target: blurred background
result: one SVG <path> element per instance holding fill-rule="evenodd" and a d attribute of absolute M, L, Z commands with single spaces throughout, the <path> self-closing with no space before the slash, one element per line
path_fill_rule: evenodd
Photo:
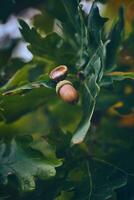
<path fill-rule="evenodd" d="M 22 39 L 21 40 L 21 35 L 19 29 L 19 25 L 17 20 L 20 18 L 24 19 L 29 25 L 35 24 L 39 30 L 40 32 L 42 28 L 42 33 L 44 34 L 43 32 L 45 29 L 46 33 L 51 32 L 54 27 L 54 24 L 52 19 L 45 11 L 44 5 L 46 1 L 44 0 L 25 1 L 13 0 L 1 0 L 0 15 L 0 49 L 9 48 L 9 46 L 12 46 L 12 50 L 11 57 L 14 58 L 22 58 L 22 60 L 29 61 L 32 59 L 32 54 L 27 50 L 26 45 Z M 112 0 L 100 0 L 98 4 L 102 15 L 107 17 L 112 20 L 113 19 L 114 21 L 116 17 L 121 3 L 124 3 L 126 7 L 126 34 L 127 34 L 132 30 L 132 26 L 131 25 L 133 21 L 134 16 L 133 9 L 134 9 L 133 0 L 123 0 L 125 1 L 119 0 L 116 1 Z M 92 1 L 87 0 L 82 0 L 81 3 L 85 12 L 89 13 L 92 3 Z M 43 16 L 41 15 L 43 12 Z"/>

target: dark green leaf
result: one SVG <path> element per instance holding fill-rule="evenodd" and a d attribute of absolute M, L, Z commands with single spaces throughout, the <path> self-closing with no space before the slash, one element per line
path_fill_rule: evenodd
<path fill-rule="evenodd" d="M 51 161 L 51 153 L 49 153 L 49 157 L 45 158 L 40 152 L 39 150 L 35 145 L 32 150 L 31 148 L 23 138 L 23 143 L 19 141 L 17 142 L 14 138 L 9 145 L 3 142 L 1 142 L 0 147 L 0 160 L 1 166 L 0 170 L 1 182 L 5 184 L 7 184 L 8 180 L 8 176 L 13 175 L 15 175 L 18 179 L 20 187 L 21 190 L 26 191 L 33 190 L 35 187 L 35 178 L 47 179 L 55 175 L 56 171 L 55 172 L 55 167 L 61 165 L 61 162 L 57 160 L 55 164 L 55 161 Z M 46 146 L 45 142 L 42 147 L 39 148 L 44 148 L 44 150 L 52 152 L 52 151 L 51 147 L 47 144 Z M 38 141 L 36 141 L 36 145 L 37 145 Z M 38 149 L 38 151 L 35 150 L 35 148 Z"/>
<path fill-rule="evenodd" d="M 76 163 L 78 164 L 74 171 L 73 170 L 71 175 L 70 180 L 72 180 L 72 188 L 75 187 L 72 190 L 74 193 L 73 199 L 84 200 L 105 200 L 110 198 L 113 194 L 114 190 L 115 190 L 127 184 L 127 175 L 124 171 L 117 167 L 105 161 L 93 158 L 91 158 L 84 164 L 81 158 L 81 164 Z M 73 177 L 76 172 L 78 177 L 80 175 L 79 173 L 81 172 L 81 178 L 77 180 L 76 178 L 76 181 Z"/>
<path fill-rule="evenodd" d="M 28 74 L 30 69 L 34 67 L 33 65 L 27 64 L 25 65 L 13 75 L 3 87 L 0 88 L 1 92 L 4 91 L 11 89 L 18 86 L 19 85 L 21 85 L 21 83 L 29 81 L 28 80 L 28 78 L 29 74 Z"/>
<path fill-rule="evenodd" d="M 76 130 L 72 139 L 72 144 L 78 144 L 82 142 L 86 136 L 91 124 L 91 120 L 95 107 L 96 102 L 96 98 L 98 94 L 100 89 L 99 85 L 102 78 L 105 65 L 105 54 L 106 44 L 104 44 L 101 40 L 101 34 L 102 28 L 106 20 L 100 17 L 99 11 L 97 6 L 94 2 L 93 5 L 89 15 L 89 21 L 88 21 L 90 28 L 89 33 L 90 31 L 90 36 L 92 39 L 96 37 L 97 41 L 95 41 L 95 45 L 93 42 L 93 51 L 92 56 L 83 71 L 86 78 L 85 86 L 85 91 L 83 103 L 83 116 Z M 93 21 L 95 17 L 96 21 Z"/>
<path fill-rule="evenodd" d="M 117 53 L 121 44 L 122 38 L 123 40 L 124 26 L 124 9 L 125 8 L 121 7 L 119 13 L 119 18 L 118 20 L 112 28 L 111 32 L 110 33 L 108 38 L 110 41 L 107 46 L 106 61 L 106 66 L 107 70 L 110 70 L 111 66 L 112 68 L 114 64 L 115 64 L 117 56 Z"/>
<path fill-rule="evenodd" d="M 41 87 L 45 87 L 49 89 L 53 89 L 55 88 L 55 84 L 51 81 L 46 79 L 46 77 L 44 77 L 44 80 L 38 80 L 34 82 L 23 85 L 19 87 L 14 88 L 16 89 L 8 90 L 6 92 L 6 90 L 1 94 L 4 95 L 10 95 L 23 94 L 27 92 L 33 90 L 31 89 L 36 89 Z"/>
<path fill-rule="evenodd" d="M 47 104 L 48 103 L 47 101 L 49 97 L 49 103 L 52 102 L 56 101 L 56 96 L 54 92 L 52 90 L 45 88 L 41 87 L 43 88 L 39 88 L 32 90 L 26 94 L 26 93 L 23 95 L 17 95 L 9 96 L 7 95 L 0 98 L 2 98 L 1 107 L 3 110 L 3 112 L 2 113 L 6 122 L 10 122 L 15 120 L 28 113 L 35 110 L 41 106 L 43 106 Z"/>
<path fill-rule="evenodd" d="M 127 174 L 123 171 L 115 166 L 109 163 L 102 160 L 94 159 L 90 161 L 89 162 L 89 167 L 91 175 L 92 188 L 89 199 L 94 200 L 105 200 L 111 197 L 112 197 L 113 191 L 127 184 Z"/>
<path fill-rule="evenodd" d="M 97 96 L 99 91 L 99 87 L 96 82 L 96 78 L 93 74 L 85 83 L 84 88 L 83 106 L 83 116 L 80 122 L 80 123 L 77 128 L 71 141 L 73 145 L 74 144 L 78 144 L 81 143 L 85 139 L 86 135 L 89 130 L 91 124 L 91 120 L 95 107 L 96 100 L 96 96 Z"/>
<path fill-rule="evenodd" d="M 34 56 L 33 61 L 36 61 L 36 56 L 38 60 L 41 59 L 44 63 L 56 65 L 61 64 L 63 64 L 63 59 L 65 64 L 66 62 L 70 64 L 70 63 L 74 62 L 75 58 L 76 57 L 74 51 L 70 52 L 71 48 L 71 46 L 67 43 L 65 43 L 64 39 L 61 37 L 56 33 L 55 32 L 51 33 L 45 37 L 43 37 L 37 32 L 35 28 L 31 28 L 22 20 L 20 20 L 21 29 L 20 29 L 23 36 L 26 41 L 31 45 L 27 46 Z"/>
<path fill-rule="evenodd" d="M 100 43 L 101 39 L 101 35 L 102 29 L 104 25 L 107 20 L 108 19 L 100 17 L 99 10 L 96 2 L 95 0 L 90 11 L 88 18 L 88 27 L 90 42 L 93 43 L 95 49 Z"/>

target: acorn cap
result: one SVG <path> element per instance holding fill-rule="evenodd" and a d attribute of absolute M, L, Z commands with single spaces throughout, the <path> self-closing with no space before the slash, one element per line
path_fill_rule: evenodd
<path fill-rule="evenodd" d="M 64 81 L 60 81 L 56 86 L 56 93 L 59 94 L 59 91 L 61 87 L 67 84 L 72 85 L 73 85 L 70 81 L 66 80 L 62 80 Z"/>
<path fill-rule="evenodd" d="M 50 78 L 51 79 L 55 81 L 59 81 L 64 79 L 67 74 L 68 70 L 67 66 L 63 65 L 61 65 L 55 68 L 51 71 L 49 76 Z"/>

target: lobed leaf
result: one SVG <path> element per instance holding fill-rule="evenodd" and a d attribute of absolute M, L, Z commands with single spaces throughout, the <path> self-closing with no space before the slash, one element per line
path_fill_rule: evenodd
<path fill-rule="evenodd" d="M 113 194 L 113 191 L 117 189 L 126 185 L 127 183 L 127 173 L 122 170 L 119 168 L 103 160 L 93 158 L 88 159 L 85 165 L 84 163 L 85 162 L 81 160 L 81 164 L 76 167 L 72 174 L 74 174 L 76 170 L 78 175 L 79 174 L 82 168 L 83 172 L 80 177 L 82 177 L 81 178 L 75 181 L 75 179 L 71 177 L 69 178 L 72 182 L 72 191 L 74 194 L 73 199 L 84 200 L 105 200 L 111 198 Z"/>
<path fill-rule="evenodd" d="M 100 83 L 103 76 L 105 65 L 106 44 L 103 44 L 103 43 L 101 39 L 101 32 L 105 22 L 106 22 L 106 19 L 101 18 L 98 8 L 96 4 L 97 3 L 93 3 L 91 10 L 89 14 L 88 23 L 90 27 L 89 32 L 89 36 L 92 41 L 95 37 L 96 39 L 97 40 L 90 44 L 92 49 L 92 55 L 88 62 L 83 71 L 85 77 L 84 90 L 84 99 L 82 104 L 83 106 L 83 116 L 77 128 L 71 141 L 73 145 L 74 144 L 78 144 L 84 141 L 85 138 L 89 130 L 91 123 L 91 119 L 95 108 L 96 100 L 98 94 L 100 89 Z"/>
<path fill-rule="evenodd" d="M 10 144 L 6 144 L 5 142 L 1 142 L 0 147 L 0 166 L 1 164 L 0 173 L 1 181 L 3 184 L 7 184 L 8 180 L 8 176 L 13 175 L 14 175 L 18 178 L 20 189 L 23 191 L 27 191 L 35 189 L 35 178 L 47 179 L 55 175 L 56 173 L 55 167 L 61 165 L 61 161 L 52 161 L 51 158 L 46 158 L 41 154 L 39 150 L 38 151 L 31 147 L 29 143 L 27 145 L 27 141 L 23 139 L 23 143 L 14 139 L 13 139 Z M 48 146 L 50 145 L 44 145 L 43 147 L 47 152 L 50 147 Z M 54 151 L 51 148 L 50 151 Z M 38 143 L 38 141 L 35 142 Z"/>
<path fill-rule="evenodd" d="M 124 171 L 113 165 L 109 163 L 102 160 L 96 159 L 94 159 L 89 161 L 89 167 L 91 175 L 92 188 L 91 191 L 89 200 L 104 200 L 108 199 L 113 196 L 112 195 L 114 190 L 126 185 L 127 181 L 127 175 Z"/>

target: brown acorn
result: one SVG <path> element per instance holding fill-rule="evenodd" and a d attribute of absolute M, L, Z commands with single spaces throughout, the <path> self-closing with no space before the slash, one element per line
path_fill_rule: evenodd
<path fill-rule="evenodd" d="M 65 76 L 66 77 L 68 70 L 67 66 L 63 65 L 61 65 L 55 68 L 51 71 L 49 76 L 51 80 L 55 81 L 56 82 L 63 80 L 64 80 Z"/>
<path fill-rule="evenodd" d="M 71 82 L 67 80 L 62 80 L 64 81 L 61 81 L 57 84 L 56 89 L 57 94 L 61 97 L 62 100 L 68 103 L 73 104 L 77 103 L 79 98 L 78 92 L 77 91 L 73 86 Z"/>

